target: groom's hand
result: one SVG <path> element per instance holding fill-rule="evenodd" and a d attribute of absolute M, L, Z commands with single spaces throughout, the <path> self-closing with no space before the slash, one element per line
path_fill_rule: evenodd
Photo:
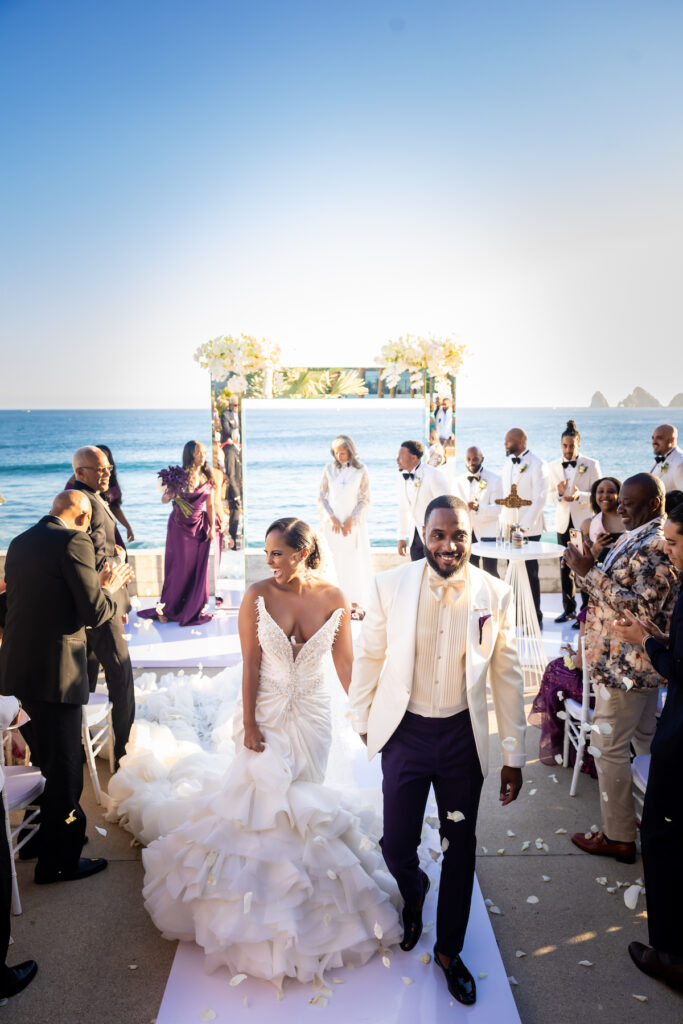
<path fill-rule="evenodd" d="M 518 796 L 522 786 L 522 769 L 508 766 L 503 766 L 501 770 L 501 783 L 499 799 L 503 807 L 515 800 Z"/>

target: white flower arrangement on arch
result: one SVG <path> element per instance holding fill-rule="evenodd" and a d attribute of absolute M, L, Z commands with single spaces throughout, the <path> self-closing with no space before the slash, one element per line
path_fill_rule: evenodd
<path fill-rule="evenodd" d="M 228 335 L 216 337 L 198 347 L 193 358 L 204 369 L 209 371 L 212 380 L 220 381 L 232 374 L 230 384 L 231 392 L 244 393 L 247 389 L 247 375 L 262 371 L 264 380 L 264 392 L 268 389 L 272 390 L 273 373 L 280 368 L 280 347 L 266 338 L 260 339 L 243 334 L 236 337 Z"/>
<path fill-rule="evenodd" d="M 382 377 L 390 387 L 395 387 L 404 371 L 409 371 L 412 389 L 421 390 L 424 372 L 434 380 L 436 394 L 450 395 L 450 378 L 454 377 L 462 366 L 466 347 L 452 338 L 421 337 L 409 335 L 401 336 L 395 341 L 388 341 L 382 348 L 376 363 L 383 368 Z"/>

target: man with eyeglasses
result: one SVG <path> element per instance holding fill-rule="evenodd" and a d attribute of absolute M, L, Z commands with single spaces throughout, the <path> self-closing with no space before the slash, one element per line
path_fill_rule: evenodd
<path fill-rule="evenodd" d="M 112 708 L 112 719 L 114 731 L 114 752 L 116 769 L 124 754 L 135 714 L 134 681 L 128 648 L 124 636 L 124 625 L 131 607 L 126 588 L 122 587 L 114 596 L 117 604 L 117 613 L 103 625 L 88 631 L 88 673 L 91 692 L 95 689 L 100 664 L 102 665 Z M 90 533 L 95 551 L 96 566 L 98 571 L 115 564 L 123 554 L 123 549 L 116 544 L 116 520 L 103 495 L 108 489 L 111 470 L 107 456 L 102 450 L 94 446 L 85 446 L 76 451 L 73 458 L 73 467 L 76 480 L 73 488 L 87 494 L 92 506 Z"/>

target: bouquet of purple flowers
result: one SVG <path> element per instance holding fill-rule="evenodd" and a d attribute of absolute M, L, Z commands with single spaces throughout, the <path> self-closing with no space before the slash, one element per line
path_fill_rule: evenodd
<path fill-rule="evenodd" d="M 161 470 L 158 474 L 161 489 L 167 491 L 173 502 L 186 517 L 190 515 L 192 510 L 188 502 L 184 499 L 183 495 L 187 494 L 188 480 L 188 476 L 187 471 L 178 465 L 174 465 Z"/>

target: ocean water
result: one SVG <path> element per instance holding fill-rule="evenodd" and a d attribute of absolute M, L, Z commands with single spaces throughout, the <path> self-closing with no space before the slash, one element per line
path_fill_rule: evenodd
<path fill-rule="evenodd" d="M 49 510 L 53 495 L 62 489 L 71 472 L 71 453 L 82 444 L 104 442 L 113 450 L 124 499 L 124 509 L 136 535 L 135 547 L 156 546 L 164 543 L 168 507 L 161 505 L 156 476 L 158 469 L 179 461 L 186 440 L 210 441 L 209 409 L 199 410 L 42 411 L 0 411 L 0 492 L 7 502 L 0 506 L 0 549 Z M 317 523 L 316 494 L 323 466 L 329 459 L 329 443 L 337 433 L 350 433 L 369 470 L 373 501 L 369 522 L 372 544 L 393 545 L 396 533 L 396 452 L 403 439 L 423 437 L 424 415 L 419 402 L 346 400 L 325 402 L 249 403 L 244 409 L 245 479 L 248 545 L 261 545 L 266 525 L 280 515 L 295 514 Z M 488 467 L 500 472 L 504 462 L 503 436 L 510 427 L 521 426 L 528 432 L 530 448 L 546 460 L 560 455 L 560 436 L 568 417 L 575 418 L 581 431 L 583 453 L 600 460 L 603 473 L 621 478 L 653 466 L 650 438 L 653 428 L 663 421 L 672 421 L 683 434 L 682 410 L 575 409 L 545 408 L 512 409 L 464 408 L 458 411 L 456 470 L 462 472 L 465 448 L 475 443 L 484 450 Z"/>

